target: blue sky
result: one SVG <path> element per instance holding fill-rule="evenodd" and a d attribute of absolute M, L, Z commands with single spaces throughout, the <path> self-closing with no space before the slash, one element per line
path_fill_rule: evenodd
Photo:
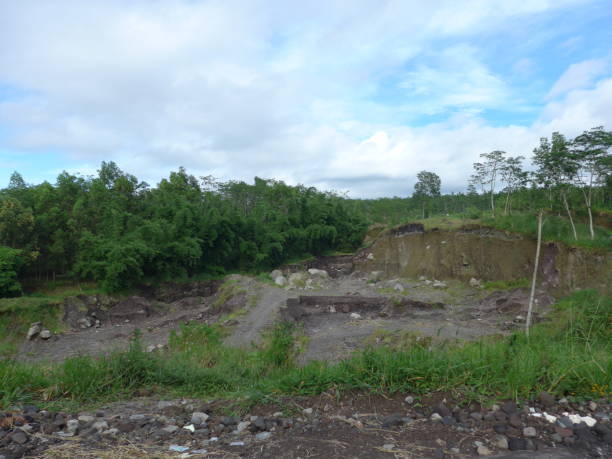
<path fill-rule="evenodd" d="M 204 1 L 184 0 L 90 0 L 86 2 L 23 0 L 0 3 L 0 188 L 17 169 L 29 183 L 52 182 L 62 170 L 94 175 L 101 161 L 115 160 L 121 168 L 153 184 L 181 165 L 196 176 L 212 175 L 220 179 L 276 178 L 346 192 L 355 197 L 409 196 L 419 170 L 437 171 L 446 191 L 463 191 L 477 155 L 497 148 L 528 157 L 539 138 L 557 130 L 570 137 L 596 125 L 612 126 L 612 0 L 476 0 L 427 2 L 400 0 L 311 1 L 233 0 Z"/>

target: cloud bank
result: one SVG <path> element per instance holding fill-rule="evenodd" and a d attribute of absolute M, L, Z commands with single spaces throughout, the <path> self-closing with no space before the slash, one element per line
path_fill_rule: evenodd
<path fill-rule="evenodd" d="M 0 164 L 0 187 L 15 167 L 30 181 L 51 180 L 63 169 L 92 174 L 101 160 L 114 160 L 124 169 L 152 183 L 182 165 L 195 175 L 213 175 L 222 179 L 274 178 L 347 192 L 354 197 L 409 195 L 419 170 L 437 171 L 447 191 L 461 191 L 479 154 L 496 148 L 528 156 L 540 137 L 558 129 L 570 136 L 596 125 L 612 125 L 612 77 L 607 50 L 589 49 L 590 55 L 567 44 L 601 39 L 589 24 L 601 13 L 599 1 L 499 1 L 433 2 L 401 1 L 309 2 L 156 0 L 150 1 L 89 0 L 85 2 L 28 0 L 0 5 Z M 560 18 L 578 18 L 572 28 L 551 26 Z"/>

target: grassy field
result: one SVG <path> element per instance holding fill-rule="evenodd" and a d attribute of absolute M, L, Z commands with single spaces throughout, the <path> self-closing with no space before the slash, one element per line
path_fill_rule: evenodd
<path fill-rule="evenodd" d="M 403 391 L 420 394 L 436 391 L 456 390 L 471 398 L 528 397 L 542 390 L 561 395 L 590 398 L 612 395 L 612 298 L 604 297 L 593 291 L 581 291 L 557 304 L 551 321 L 535 325 L 529 339 L 520 331 L 508 337 L 491 337 L 461 345 L 420 343 L 411 340 L 399 347 L 370 347 L 337 364 L 314 362 L 302 367 L 295 364 L 299 335 L 293 325 L 281 324 L 269 334 L 259 349 L 247 351 L 222 345 L 224 331 L 222 327 L 190 324 L 171 336 L 168 351 L 146 353 L 136 338 L 128 351 L 101 358 L 79 357 L 55 365 L 32 365 L 6 360 L 0 361 L 0 406 L 5 408 L 16 403 L 32 402 L 47 405 L 100 402 L 128 397 L 141 387 L 152 388 L 159 394 L 193 397 L 229 397 L 251 403 L 285 395 L 311 395 L 333 388 L 340 391 L 357 390 L 388 392 Z"/>

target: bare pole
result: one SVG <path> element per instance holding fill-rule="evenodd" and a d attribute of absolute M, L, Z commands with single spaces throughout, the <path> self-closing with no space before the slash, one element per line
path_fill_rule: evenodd
<path fill-rule="evenodd" d="M 542 230 L 543 220 L 543 212 L 541 208 L 538 217 L 538 233 L 536 253 L 532 281 L 531 290 L 529 300 L 526 322 L 526 335 L 529 336 L 530 327 L 531 323 L 533 307 L 535 291 L 536 285 L 537 275 L 539 264 L 541 241 Z"/>

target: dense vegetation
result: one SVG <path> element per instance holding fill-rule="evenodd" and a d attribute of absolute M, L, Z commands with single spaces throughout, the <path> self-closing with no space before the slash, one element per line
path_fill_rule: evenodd
<path fill-rule="evenodd" d="M 302 186 L 289 186 L 279 181 L 256 179 L 253 185 L 240 182 L 217 183 L 206 177 L 199 180 L 180 169 L 153 188 L 122 171 L 112 162 L 102 164 L 97 177 L 84 177 L 63 173 L 58 176 L 56 184 L 27 185 L 18 173 L 13 174 L 8 188 L 0 191 L 0 297 L 21 294 L 19 279 L 49 279 L 61 274 L 76 279 L 97 281 L 108 290 L 116 290 L 132 286 L 146 279 L 175 279 L 202 273 L 217 274 L 232 270 L 250 271 L 276 266 L 289 259 L 334 250 L 352 250 L 361 243 L 367 222 L 340 197 Z"/>
<path fill-rule="evenodd" d="M 358 389 L 388 392 L 402 391 L 416 394 L 453 390 L 463 392 L 466 398 L 511 397 L 530 397 L 543 390 L 560 395 L 597 398 L 609 396 L 612 385 L 612 300 L 592 291 L 581 291 L 559 303 L 550 321 L 536 325 L 528 338 L 522 331 L 503 338 L 491 337 L 459 345 L 400 337 L 397 343 L 364 350 L 337 364 L 314 362 L 302 367 L 295 364 L 294 358 L 299 348 L 299 331 L 293 325 L 279 324 L 259 349 L 248 351 L 223 345 L 224 328 L 196 323 L 183 326 L 181 332 L 171 336 L 168 351 L 147 354 L 136 340 L 128 351 L 100 358 L 76 357 L 48 367 L 7 360 L 0 361 L 0 407 L 20 402 L 55 403 L 88 403 L 128 396 L 141 387 L 156 388 L 159 392 L 192 397 L 222 396 L 253 401 L 285 394 L 315 395 L 331 388 L 341 391 Z"/>

